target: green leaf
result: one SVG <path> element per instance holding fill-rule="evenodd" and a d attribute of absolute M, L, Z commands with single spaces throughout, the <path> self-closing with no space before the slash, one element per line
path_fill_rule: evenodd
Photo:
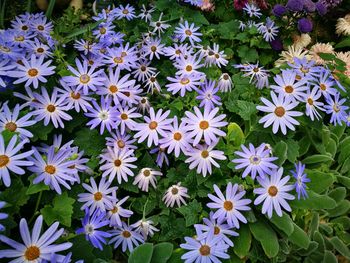
<path fill-rule="evenodd" d="M 348 189 L 350 189 L 350 178 L 349 178 L 345 176 L 340 175 L 336 175 L 337 181 L 342 184 Z"/>
<path fill-rule="evenodd" d="M 245 137 L 243 132 L 239 125 L 236 123 L 230 123 L 228 126 L 228 131 L 226 137 L 226 138 L 229 142 L 233 142 L 234 147 L 235 146 L 239 146 L 244 143 Z"/>
<path fill-rule="evenodd" d="M 87 128 L 83 128 L 76 133 L 76 137 L 74 140 L 74 144 L 78 146 L 79 146 L 80 149 L 84 150 L 84 153 L 88 155 L 99 155 L 101 152 L 105 147 L 105 141 L 104 137 L 100 135 L 98 131 L 95 129 L 91 130 Z"/>
<path fill-rule="evenodd" d="M 249 224 L 250 229 L 255 239 L 256 239 L 260 242 L 265 253 L 269 258 L 274 258 L 272 257 L 278 256 L 277 255 L 279 251 L 279 244 L 277 236 L 273 229 L 266 223 L 261 220 L 257 221 L 257 222 Z"/>
<path fill-rule="evenodd" d="M 199 216 L 202 209 L 201 203 L 199 203 L 195 198 L 194 200 L 187 204 L 187 205 L 177 208 L 177 212 L 178 211 L 184 216 L 186 223 L 186 227 L 190 226 L 198 222 L 198 216 Z"/>
<path fill-rule="evenodd" d="M 350 47 L 350 37 L 346 38 L 337 44 L 336 43 L 335 48 L 337 48 Z"/>
<path fill-rule="evenodd" d="M 253 103 L 248 101 L 238 100 L 237 103 L 238 109 L 238 113 L 242 118 L 244 120 L 250 120 L 251 116 L 251 115 L 256 114 L 257 110 L 256 109 L 256 105 Z"/>
<path fill-rule="evenodd" d="M 323 163 L 325 162 L 334 161 L 334 160 L 331 156 L 319 154 L 314 154 L 316 155 L 309 156 L 305 158 L 302 162 L 302 163 L 307 164 Z"/>
<path fill-rule="evenodd" d="M 274 162 L 279 166 L 283 166 L 282 165 L 285 161 L 287 158 L 287 151 L 288 147 L 286 143 L 283 141 L 281 141 L 278 143 L 273 148 L 274 157 L 275 156 L 279 158 Z"/>
<path fill-rule="evenodd" d="M 330 242 L 333 246 L 338 252 L 349 260 L 350 260 L 350 251 L 348 247 L 339 239 L 340 238 L 336 236 L 329 239 Z"/>
<path fill-rule="evenodd" d="M 328 193 L 328 196 L 335 200 L 336 202 L 340 202 L 342 200 L 346 197 L 346 194 L 347 192 L 345 187 L 338 187 L 334 189 Z"/>
<path fill-rule="evenodd" d="M 178 248 L 174 250 L 171 256 L 171 257 L 167 263 L 183 263 L 183 259 L 182 261 L 181 257 L 184 253 L 184 250 L 182 248 Z"/>
<path fill-rule="evenodd" d="M 48 139 L 48 135 L 54 128 L 52 124 L 50 124 L 46 126 L 44 126 L 42 122 L 38 122 L 32 126 L 28 127 L 28 130 L 33 133 L 34 137 L 30 139 L 34 142 L 38 140 L 39 139 L 45 141 Z"/>
<path fill-rule="evenodd" d="M 336 263 L 338 262 L 337 258 L 331 251 L 327 250 L 326 250 L 324 254 L 324 256 L 323 263 Z"/>
<path fill-rule="evenodd" d="M 321 193 L 328 189 L 335 181 L 335 177 L 334 174 L 328 172 L 328 173 L 323 172 L 316 170 L 307 170 L 306 168 L 305 172 L 310 179 L 311 181 L 307 184 L 308 188 L 317 193 Z"/>
<path fill-rule="evenodd" d="M 289 236 L 293 233 L 294 229 L 294 225 L 292 220 L 289 216 L 289 215 L 283 212 L 283 213 L 282 217 L 279 217 L 275 212 L 273 215 L 271 219 L 270 220 L 275 226 L 281 230 L 288 236 Z"/>
<path fill-rule="evenodd" d="M 243 46 L 239 46 L 237 50 L 238 54 L 238 55 L 242 60 L 243 63 L 250 62 L 255 62 L 258 60 L 259 56 L 257 51 L 253 48 L 249 47 L 245 45 L 241 45 Z"/>
<path fill-rule="evenodd" d="M 75 203 L 75 199 L 68 197 L 68 196 L 67 192 L 64 192 L 60 195 L 56 195 L 54 199 L 53 200 L 53 206 L 49 205 L 47 205 L 43 208 L 40 211 L 44 218 L 45 222 L 49 225 L 51 225 L 54 221 L 58 221 L 62 224 L 68 227 L 72 226 L 71 225 L 71 219 L 73 212 L 73 204 Z"/>
<path fill-rule="evenodd" d="M 248 255 L 251 245 L 252 238 L 251 235 L 248 225 L 243 224 L 239 229 L 239 235 L 234 241 L 234 251 L 237 256 L 241 258 L 243 258 Z"/>
<path fill-rule="evenodd" d="M 308 193 L 309 197 L 307 199 L 295 200 L 290 201 L 290 204 L 293 208 L 310 209 L 316 210 L 329 209 L 336 207 L 336 202 L 331 198 L 325 195 L 320 195 L 314 192 L 309 190 Z"/>
<path fill-rule="evenodd" d="M 288 238 L 292 243 L 302 248 L 307 249 L 310 243 L 310 240 L 308 236 L 298 225 L 294 224 L 294 230 L 293 232 Z"/>
<path fill-rule="evenodd" d="M 341 200 L 343 201 L 338 201 L 338 205 L 334 208 L 330 210 L 327 211 L 329 216 L 330 217 L 332 218 L 347 214 L 347 213 L 350 209 L 350 201 L 348 200 Z"/>
<path fill-rule="evenodd" d="M 168 242 L 163 242 L 165 243 L 160 243 L 155 245 L 153 248 L 153 253 L 151 262 L 154 263 L 166 263 L 171 256 L 172 256 L 173 248 L 173 244 L 172 244 Z"/>
<path fill-rule="evenodd" d="M 299 146 L 298 142 L 295 141 L 291 139 L 290 138 L 287 142 L 287 158 L 291 163 L 295 163 L 299 155 Z"/>
<path fill-rule="evenodd" d="M 37 184 L 33 184 L 32 182 L 36 176 L 35 174 L 32 175 L 28 177 L 30 184 L 26 192 L 27 195 L 31 195 L 42 191 L 48 190 L 50 189 L 48 185 L 46 185 L 42 182 L 41 182 Z"/>
<path fill-rule="evenodd" d="M 20 209 L 20 207 L 26 204 L 30 197 L 26 195 L 27 187 L 24 186 L 21 180 L 17 178 L 15 179 L 12 178 L 11 187 L 5 188 L 7 189 L 0 193 L 0 200 L 5 202 L 11 206 L 7 208 L 8 211 L 12 213 L 18 213 Z"/>
<path fill-rule="evenodd" d="M 128 263 L 150 263 L 152 258 L 153 248 L 153 244 L 149 243 L 145 243 L 135 248 L 130 255 L 128 261 Z"/>

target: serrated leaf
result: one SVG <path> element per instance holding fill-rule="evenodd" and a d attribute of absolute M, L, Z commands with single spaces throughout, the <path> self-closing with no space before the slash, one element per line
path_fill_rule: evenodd
<path fill-rule="evenodd" d="M 100 135 L 96 129 L 92 130 L 91 130 L 87 128 L 83 128 L 76 133 L 76 136 L 74 140 L 74 144 L 78 146 L 79 146 L 80 150 L 84 150 L 85 155 L 94 155 L 96 156 L 100 154 L 103 148 L 104 150 L 105 146 L 105 141 L 104 137 Z"/>
<path fill-rule="evenodd" d="M 198 222 L 198 217 L 200 213 L 202 210 L 202 205 L 195 199 L 189 203 L 178 208 L 176 209 L 184 216 L 186 223 L 186 227 L 190 226 Z"/>
<path fill-rule="evenodd" d="M 68 196 L 67 192 L 64 192 L 60 195 L 56 195 L 56 196 L 53 200 L 53 205 L 47 205 L 43 208 L 40 211 L 44 218 L 45 222 L 49 225 L 51 225 L 54 221 L 58 221 L 62 224 L 69 227 L 71 226 L 71 219 L 73 212 L 73 204 L 75 203 L 75 199 L 68 197 Z"/>
<path fill-rule="evenodd" d="M 248 101 L 238 100 L 237 103 L 238 109 L 238 113 L 242 118 L 244 120 L 250 120 L 251 116 L 257 112 L 256 107 L 257 106 L 253 103 Z"/>
<path fill-rule="evenodd" d="M 145 243 L 135 248 L 130 255 L 128 261 L 128 263 L 150 263 L 152 258 L 153 250 L 153 244 L 149 243 Z"/>

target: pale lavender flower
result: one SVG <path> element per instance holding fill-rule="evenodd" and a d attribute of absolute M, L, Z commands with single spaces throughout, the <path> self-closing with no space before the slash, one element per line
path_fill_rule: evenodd
<path fill-rule="evenodd" d="M 126 132 L 127 130 L 131 130 L 131 131 L 135 130 L 135 126 L 138 124 L 132 119 L 142 117 L 142 115 L 136 112 L 137 108 L 129 108 L 128 106 L 124 107 L 119 106 L 117 109 L 116 115 L 117 115 L 116 123 L 116 127 L 117 129 L 120 125 L 120 130 L 122 134 Z"/>
<path fill-rule="evenodd" d="M 308 115 L 313 122 L 315 118 L 318 120 L 322 117 L 321 116 L 317 109 L 321 111 L 325 111 L 324 107 L 323 109 L 324 103 L 316 100 L 319 100 L 322 94 L 319 90 L 318 87 L 314 87 L 311 91 L 309 90 L 308 90 L 306 95 L 305 95 L 304 99 L 306 106 L 306 111 L 305 113 L 307 117 Z"/>
<path fill-rule="evenodd" d="M 290 171 L 295 179 L 296 179 L 296 181 L 294 185 L 296 191 L 298 195 L 298 199 L 299 201 L 301 196 L 305 200 L 308 196 L 306 189 L 306 183 L 310 182 L 311 180 L 308 178 L 306 173 L 305 172 L 305 165 L 300 162 L 294 164 L 295 168 L 295 170 L 292 170 Z"/>
<path fill-rule="evenodd" d="M 162 173 L 151 168 L 144 168 L 142 169 L 141 169 L 137 176 L 136 176 L 134 180 L 133 185 L 137 185 L 139 189 L 140 189 L 143 191 L 148 192 L 150 182 L 154 189 L 155 187 L 156 189 L 156 183 L 157 181 L 156 176 L 162 176 Z"/>
<path fill-rule="evenodd" d="M 262 187 L 254 189 L 253 192 L 259 196 L 254 200 L 254 205 L 258 205 L 263 202 L 262 213 L 265 214 L 267 213 L 268 217 L 271 218 L 274 210 L 278 216 L 282 217 L 282 211 L 281 207 L 290 212 L 291 208 L 286 200 L 292 200 L 296 198 L 292 195 L 288 193 L 288 192 L 294 189 L 294 185 L 287 184 L 290 178 L 288 175 L 282 178 L 283 174 L 283 167 L 275 170 L 271 176 L 265 176 L 264 178 L 258 177 L 257 179 L 259 183 Z"/>
<path fill-rule="evenodd" d="M 25 139 L 17 144 L 17 139 L 18 139 L 17 135 L 14 135 L 9 142 L 7 146 L 5 146 L 4 138 L 0 132 L 0 179 L 6 187 L 10 187 L 11 183 L 10 171 L 16 174 L 21 175 L 25 174 L 25 171 L 19 166 L 32 166 L 34 162 L 30 161 L 26 161 L 26 158 L 33 154 L 33 150 L 21 153 L 18 153 L 29 140 Z"/>
<path fill-rule="evenodd" d="M 168 115 L 170 114 L 170 110 L 163 113 L 163 109 L 159 109 L 156 114 L 152 106 L 150 109 L 150 117 L 144 116 L 145 123 L 141 123 L 136 125 L 135 130 L 140 130 L 134 136 L 134 138 L 139 138 L 138 143 L 145 141 L 147 137 L 147 146 L 150 147 L 153 143 L 157 146 L 159 142 L 159 135 L 166 137 L 166 130 L 170 130 L 170 125 L 169 125 L 172 121 L 172 119 L 167 119 Z"/>
<path fill-rule="evenodd" d="M 267 174 L 272 174 L 272 169 L 276 169 L 279 167 L 272 162 L 278 159 L 277 157 L 270 157 L 271 150 L 270 150 L 265 143 L 261 144 L 260 146 L 256 148 L 250 142 L 249 146 L 249 150 L 245 145 L 241 145 L 242 151 L 236 151 L 235 154 L 241 158 L 236 158 L 231 161 L 238 164 L 234 169 L 240 169 L 245 168 L 241 178 L 245 178 L 249 173 L 253 180 L 254 180 L 257 174 L 261 177 L 263 177 Z"/>
<path fill-rule="evenodd" d="M 130 210 L 126 209 L 121 206 L 124 204 L 129 197 L 128 195 L 120 200 L 116 201 L 113 202 L 113 207 L 112 209 L 108 209 L 107 215 L 106 215 L 109 220 L 109 226 L 114 227 L 119 226 L 117 227 L 122 227 L 122 223 L 121 219 L 124 218 L 128 218 L 134 213 Z"/>
<path fill-rule="evenodd" d="M 346 122 L 347 120 L 347 115 L 346 111 L 350 108 L 348 106 L 342 105 L 346 102 L 346 98 L 340 98 L 340 93 L 336 93 L 336 94 L 333 99 L 332 96 L 328 95 L 326 96 L 326 100 L 327 104 L 324 105 L 327 114 L 331 114 L 331 117 L 330 122 L 334 125 L 342 125 L 342 122 Z"/>
<path fill-rule="evenodd" d="M 116 18 L 120 20 L 120 19 L 125 18 L 129 21 L 135 18 L 136 17 L 135 12 L 135 8 L 128 4 L 124 7 L 123 5 L 119 5 L 119 7 L 115 8 L 115 14 Z"/>
<path fill-rule="evenodd" d="M 197 42 L 201 42 L 201 40 L 199 37 L 203 35 L 199 32 L 196 32 L 201 28 L 199 27 L 195 27 L 194 23 L 189 24 L 188 21 L 186 21 L 182 24 L 180 23 L 178 27 L 176 27 L 174 32 L 179 38 L 180 42 L 184 42 L 187 38 L 189 40 L 192 46 Z"/>
<path fill-rule="evenodd" d="M 82 186 L 90 193 L 80 193 L 78 196 L 78 201 L 84 203 L 80 210 L 83 210 L 89 208 L 90 215 L 91 214 L 98 209 L 101 212 L 105 212 L 106 210 L 113 209 L 113 202 L 117 201 L 116 194 L 117 187 L 111 187 L 111 182 L 106 181 L 105 177 L 101 178 L 98 187 L 93 177 L 90 177 L 90 185 L 83 183 Z"/>
<path fill-rule="evenodd" d="M 77 91 L 75 87 L 71 87 L 62 81 L 61 80 L 61 84 L 64 89 L 58 89 L 58 92 L 62 93 L 62 97 L 65 97 L 65 101 L 67 109 L 75 109 L 76 112 L 80 112 L 80 108 L 83 112 L 86 112 L 88 107 L 91 107 L 90 101 L 93 99 L 87 95 L 81 93 L 81 92 Z"/>
<path fill-rule="evenodd" d="M 161 39 L 155 39 L 151 38 L 145 43 L 142 49 L 142 50 L 144 53 L 143 54 L 146 58 L 148 55 L 150 60 L 153 60 L 154 56 L 155 57 L 158 59 L 160 59 L 160 55 L 164 55 L 163 50 L 165 45 L 163 44 L 161 44 Z"/>
<path fill-rule="evenodd" d="M 44 260 L 50 260 L 51 257 L 51 253 L 55 253 L 69 249 L 73 244 L 69 242 L 58 244 L 53 243 L 63 235 L 64 229 L 62 228 L 58 229 L 59 223 L 57 222 L 53 223 L 41 236 L 42 225 L 43 221 L 43 217 L 41 214 L 36 220 L 33 228 L 32 233 L 30 233 L 27 221 L 23 218 L 21 219 L 19 224 L 20 234 L 23 241 L 23 244 L 13 240 L 5 236 L 0 235 L 0 241 L 12 247 L 12 249 L 8 249 L 0 250 L 0 258 L 16 258 L 10 262 L 41 262 Z"/>
<path fill-rule="evenodd" d="M 187 193 L 188 189 L 185 187 L 181 186 L 181 182 L 180 182 L 175 185 L 170 186 L 167 190 L 165 194 L 162 199 L 167 207 L 174 207 L 175 203 L 176 203 L 179 208 L 182 204 L 186 204 L 185 198 L 189 198 L 190 197 Z"/>
<path fill-rule="evenodd" d="M 115 134 L 114 133 L 110 133 L 110 135 L 113 137 L 106 137 L 106 145 L 112 147 L 114 147 L 120 150 L 124 149 L 137 149 L 137 146 L 133 145 L 133 144 L 136 140 L 129 134 L 122 134 L 117 130 Z"/>
<path fill-rule="evenodd" d="M 216 82 L 211 80 L 207 80 L 206 82 L 201 85 L 201 89 L 196 89 L 198 95 L 196 99 L 201 101 L 199 107 L 206 108 L 210 110 L 214 109 L 217 105 L 218 106 L 222 105 L 220 96 L 219 96 L 215 94 L 219 91 L 219 87 L 214 87 L 216 86 Z"/>
<path fill-rule="evenodd" d="M 143 235 L 144 240 L 146 240 L 148 236 L 151 237 L 154 235 L 154 232 L 158 232 L 160 230 L 153 226 L 154 222 L 152 220 L 148 220 L 143 218 L 144 219 L 141 219 L 135 223 L 130 226 L 135 229 L 135 231 Z"/>
<path fill-rule="evenodd" d="M 125 252 L 128 248 L 129 252 L 133 251 L 135 245 L 135 247 L 136 247 L 145 242 L 143 238 L 140 234 L 135 231 L 132 230 L 130 226 L 129 226 L 124 222 L 122 222 L 122 227 L 110 231 L 110 233 L 112 237 L 108 243 L 109 244 L 114 244 L 114 246 L 113 246 L 115 249 L 121 245 L 122 245 L 122 251 Z"/>
<path fill-rule="evenodd" d="M 193 146 L 198 144 L 200 140 L 204 137 L 206 144 L 211 145 L 212 141 L 217 141 L 219 136 L 224 136 L 227 134 L 219 129 L 219 128 L 227 125 L 228 122 L 222 121 L 227 115 L 223 114 L 216 116 L 220 108 L 216 108 L 212 110 L 205 108 L 203 113 L 196 107 L 194 107 L 195 114 L 191 112 L 187 111 L 185 113 L 186 117 L 181 120 L 187 124 L 183 129 L 188 132 L 189 139 L 194 137 Z"/>
<path fill-rule="evenodd" d="M 180 96 L 184 98 L 186 91 L 191 91 L 196 89 L 196 87 L 200 85 L 202 76 L 197 74 L 191 74 L 189 75 L 185 74 L 180 76 L 175 76 L 175 78 L 171 77 L 167 77 L 168 80 L 172 82 L 172 83 L 166 85 L 167 89 L 167 91 L 172 92 L 173 95 L 180 92 Z"/>
<path fill-rule="evenodd" d="M 221 92 L 227 92 L 231 91 L 232 87 L 233 87 L 233 83 L 231 78 L 229 74 L 228 73 L 223 73 L 220 77 L 217 86 Z"/>
<path fill-rule="evenodd" d="M 199 71 L 198 71 L 202 66 L 203 68 L 203 64 L 201 64 L 201 57 L 198 57 L 194 55 L 192 56 L 180 56 L 180 57 L 176 62 L 174 65 L 178 70 L 176 73 L 176 75 L 185 75 L 185 74 L 189 75 L 193 73 L 198 74 L 202 76 L 205 74 Z"/>
<path fill-rule="evenodd" d="M 223 195 L 218 186 L 214 184 L 214 191 L 218 197 L 208 193 L 208 196 L 213 202 L 208 203 L 207 206 L 212 209 L 217 209 L 213 216 L 213 218 L 220 220 L 226 220 L 229 226 L 233 227 L 238 228 L 240 227 L 239 222 L 247 223 L 246 218 L 242 215 L 241 211 L 247 211 L 251 210 L 248 205 L 252 201 L 249 199 L 242 199 L 246 192 L 244 190 L 240 190 L 238 184 L 234 184 L 233 186 L 231 182 L 226 186 L 226 196 Z"/>

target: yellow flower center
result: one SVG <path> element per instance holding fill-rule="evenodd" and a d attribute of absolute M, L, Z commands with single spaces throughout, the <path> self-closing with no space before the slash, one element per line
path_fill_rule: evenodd
<path fill-rule="evenodd" d="M 233 208 L 233 203 L 230 201 L 226 200 L 223 205 L 224 209 L 227 211 L 231 211 Z"/>
<path fill-rule="evenodd" d="M 10 158 L 6 155 L 0 155 L 0 168 L 2 168 L 6 166 L 10 161 Z"/>
<path fill-rule="evenodd" d="M 199 125 L 200 129 L 204 130 L 208 128 L 209 128 L 209 122 L 205 120 L 204 120 L 200 122 Z"/>
<path fill-rule="evenodd" d="M 274 112 L 276 116 L 281 117 L 285 115 L 285 109 L 281 106 L 279 106 L 275 108 Z"/>
<path fill-rule="evenodd" d="M 156 129 L 158 127 L 158 123 L 155 121 L 151 121 L 149 124 L 149 128 L 152 130 Z"/>
<path fill-rule="evenodd" d="M 99 201 L 103 198 L 103 194 L 101 192 L 98 192 L 94 193 L 94 199 L 95 201 Z"/>
<path fill-rule="evenodd" d="M 273 197 L 277 195 L 278 191 L 277 187 L 273 185 L 269 187 L 268 190 L 268 194 Z"/>
<path fill-rule="evenodd" d="M 36 246 L 29 246 L 26 250 L 24 254 L 25 259 L 29 261 L 33 261 L 39 258 L 40 256 L 40 249 Z"/>
<path fill-rule="evenodd" d="M 181 140 L 182 136 L 183 135 L 179 132 L 175 132 L 173 136 L 174 140 L 178 141 Z"/>
<path fill-rule="evenodd" d="M 27 71 L 29 72 L 27 72 L 30 77 L 34 77 L 38 75 L 38 73 L 39 73 L 37 69 L 33 68 L 32 68 Z"/>
<path fill-rule="evenodd" d="M 52 175 L 55 174 L 56 170 L 56 168 L 52 165 L 46 165 L 45 170 L 45 172 Z"/>
<path fill-rule="evenodd" d="M 46 109 L 47 109 L 47 111 L 51 113 L 55 111 L 56 109 L 56 107 L 54 105 L 50 104 L 49 104 Z"/>
<path fill-rule="evenodd" d="M 17 127 L 16 123 L 12 122 L 8 122 L 7 124 L 6 122 L 5 128 L 11 132 L 12 132 L 16 131 Z"/>
<path fill-rule="evenodd" d="M 87 84 L 90 80 L 90 76 L 86 74 L 84 74 L 80 76 L 80 82 L 83 84 Z"/>

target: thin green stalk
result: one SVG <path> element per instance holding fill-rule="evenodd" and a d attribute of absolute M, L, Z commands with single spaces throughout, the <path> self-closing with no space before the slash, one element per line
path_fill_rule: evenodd
<path fill-rule="evenodd" d="M 4 0 L 2 6 L 0 6 L 1 9 L 0 14 L 0 28 L 4 28 L 5 26 L 4 22 L 5 20 L 5 11 L 6 1 L 8 0 Z"/>
<path fill-rule="evenodd" d="M 51 18 L 52 12 L 55 5 L 56 0 L 50 0 L 48 8 L 46 12 L 46 17 Z"/>
<path fill-rule="evenodd" d="M 29 224 L 32 222 L 36 215 L 38 211 L 37 211 L 39 207 L 41 200 L 43 191 L 39 192 L 39 193 L 36 203 L 33 215 L 30 219 L 29 222 Z"/>
<path fill-rule="evenodd" d="M 32 0 L 28 0 L 27 2 L 27 6 L 26 11 L 30 13 L 31 11 Z"/>
<path fill-rule="evenodd" d="M 143 211 L 143 220 L 145 220 L 145 217 L 146 207 L 148 203 L 149 199 L 147 199 L 144 206 Z"/>

